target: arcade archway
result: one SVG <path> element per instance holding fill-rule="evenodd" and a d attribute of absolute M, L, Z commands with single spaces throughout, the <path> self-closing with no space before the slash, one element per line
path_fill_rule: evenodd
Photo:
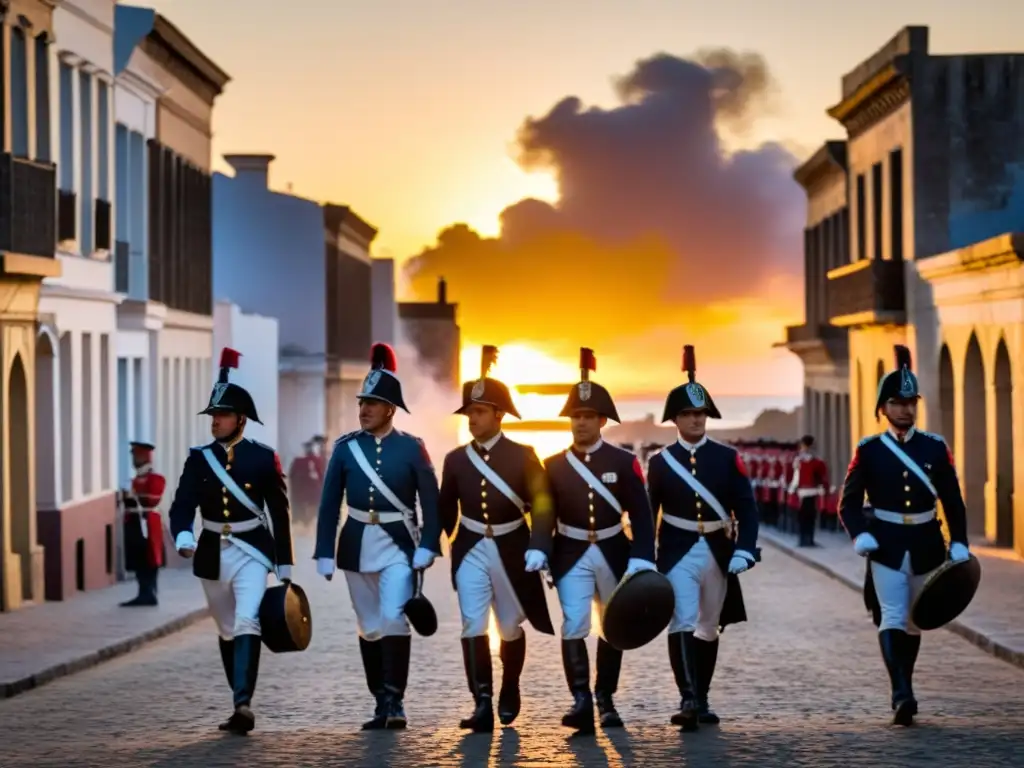
<path fill-rule="evenodd" d="M 986 380 L 983 358 L 977 336 L 972 333 L 965 355 L 963 377 L 963 435 L 964 499 L 966 506 L 968 535 L 975 540 L 984 540 L 986 536 L 985 519 L 986 515 L 985 490 L 988 474 L 986 414 Z"/>
<path fill-rule="evenodd" d="M 1014 511 L 1013 507 L 1014 479 L 1013 405 L 1012 395 L 1013 389 L 1011 362 L 1005 340 L 1001 338 L 996 351 L 993 380 L 995 397 L 996 415 L 995 421 L 997 458 L 996 462 L 995 493 L 996 522 L 995 543 L 1001 546 L 1014 546 Z"/>

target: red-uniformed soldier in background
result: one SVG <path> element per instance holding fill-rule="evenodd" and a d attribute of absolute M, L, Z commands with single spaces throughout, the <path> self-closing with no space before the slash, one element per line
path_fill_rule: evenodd
<path fill-rule="evenodd" d="M 814 536 L 820 504 L 828 489 L 829 483 L 827 466 L 820 457 L 811 452 L 815 437 L 806 434 L 799 442 L 800 451 L 792 462 L 791 478 L 789 482 L 789 491 L 796 497 L 794 506 L 796 510 L 799 535 L 799 547 L 814 547 Z"/>
<path fill-rule="evenodd" d="M 158 571 L 164 564 L 163 526 L 161 516 L 157 508 L 165 491 L 167 479 L 152 469 L 154 446 L 148 442 L 134 441 L 129 444 L 135 473 L 130 489 L 122 491 L 125 561 L 125 569 L 136 574 L 139 592 L 135 598 L 120 604 L 125 607 L 156 606 L 158 602 L 157 593 Z"/>

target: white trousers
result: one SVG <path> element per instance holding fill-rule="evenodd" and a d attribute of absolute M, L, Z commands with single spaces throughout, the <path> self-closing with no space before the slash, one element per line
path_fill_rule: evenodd
<path fill-rule="evenodd" d="M 207 602 L 221 638 L 228 640 L 241 635 L 260 635 L 259 609 L 267 587 L 268 567 L 229 540 L 221 540 L 219 580 L 200 579 Z"/>
<path fill-rule="evenodd" d="M 455 579 L 462 624 L 462 638 L 469 638 L 487 635 L 491 608 L 493 608 L 501 639 L 507 642 L 518 640 L 523 634 L 522 624 L 526 617 L 501 560 L 495 539 L 483 538 L 468 552 L 457 570 Z"/>
<path fill-rule="evenodd" d="M 561 633 L 563 639 L 586 639 L 592 630 L 592 609 L 596 600 L 599 616 L 603 616 L 604 607 L 619 582 L 616 578 L 598 545 L 592 543 L 584 554 L 556 584 L 557 591 L 563 615 L 563 620 Z"/>
<path fill-rule="evenodd" d="M 727 579 L 719 567 L 705 538 L 701 537 L 667 575 L 675 594 L 675 608 L 668 632 L 693 632 L 697 638 L 710 642 L 718 638 L 719 621 L 724 604 L 727 588 Z"/>
<path fill-rule="evenodd" d="M 365 525 L 360 545 L 360 573 L 345 571 L 349 593 L 356 616 L 359 635 L 365 640 L 376 641 L 386 636 L 405 636 L 410 634 L 410 628 L 404 612 L 404 606 L 413 594 L 413 573 L 408 557 L 398 546 L 387 532 L 377 525 Z"/>
<path fill-rule="evenodd" d="M 913 573 L 909 552 L 906 552 L 900 570 L 895 570 L 873 561 L 870 564 L 874 587 L 881 611 L 881 621 L 879 627 L 879 632 L 891 629 L 898 629 L 914 635 L 920 634 L 920 630 L 910 620 L 910 607 L 931 572 L 919 575 Z"/>

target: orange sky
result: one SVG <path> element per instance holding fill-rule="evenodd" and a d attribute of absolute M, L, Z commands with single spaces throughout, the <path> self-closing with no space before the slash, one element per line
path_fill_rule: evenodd
<path fill-rule="evenodd" d="M 760 53 L 772 78 L 771 101 L 748 111 L 742 126 L 718 126 L 724 147 L 754 149 L 767 140 L 777 141 L 801 158 L 842 131 L 823 112 L 838 96 L 839 78 L 884 43 L 905 23 L 930 24 L 932 49 L 941 52 L 1019 50 L 1024 19 L 1024 2 L 982 0 L 968 5 L 952 0 L 865 0 L 856 7 L 820 4 L 815 14 L 782 14 L 776 4 L 742 0 L 708 2 L 651 0 L 518 0 L 449 0 L 439 4 L 408 0 L 296 0 L 287 6 L 266 0 L 158 0 L 150 5 L 163 13 L 234 78 L 214 109 L 214 149 L 216 156 L 232 152 L 273 152 L 272 186 L 312 198 L 349 204 L 380 228 L 375 254 L 404 260 L 434 243 L 438 231 L 460 221 L 491 238 L 501 233 L 501 211 L 525 197 L 558 201 L 558 170 L 537 156 L 524 169 L 516 134 L 529 116 L 541 121 L 565 96 L 578 96 L 582 113 L 592 107 L 613 111 L 621 104 L 612 79 L 633 72 L 637 61 L 662 51 L 684 58 L 710 46 Z M 798 359 L 769 345 L 781 337 L 783 324 L 802 319 L 801 291 L 787 267 L 774 277 L 756 274 L 749 289 L 729 279 L 758 265 L 735 232 L 749 227 L 741 216 L 731 221 L 717 209 L 704 215 L 709 229 L 730 234 L 725 250 L 694 248 L 710 236 L 687 234 L 705 222 L 692 222 L 674 238 L 662 234 L 609 246 L 612 194 L 597 199 L 583 190 L 561 217 L 599 243 L 593 252 L 548 244 L 539 251 L 562 264 L 549 270 L 521 316 L 495 310 L 494 294 L 504 287 L 501 259 L 515 253 L 506 246 L 479 279 L 452 283 L 467 342 L 508 344 L 518 335 L 531 344 L 548 339 L 548 349 L 571 363 L 580 343 L 597 348 L 604 376 L 620 376 L 628 389 L 661 391 L 678 377 L 679 347 L 696 343 L 701 376 L 714 389 L 753 394 L 797 393 L 803 380 Z M 615 264 L 625 258 L 660 275 L 659 282 L 616 307 L 592 288 L 641 279 L 643 274 L 595 275 L 595 253 Z M 521 281 L 531 262 L 521 257 L 510 279 Z M 633 233 L 651 224 L 638 219 L 621 225 Z M 671 212 L 659 211 L 654 228 L 665 229 Z M 692 278 L 701 263 L 715 279 Z M 678 258 L 666 267 L 664 248 L 673 249 Z M 788 264 L 802 265 L 798 243 Z M 599 210 L 587 222 L 584 202 Z M 624 161 L 610 171 L 622 174 L 631 168 Z M 611 189 L 628 202 L 631 189 Z M 587 162 L 574 177 L 586 181 Z"/>

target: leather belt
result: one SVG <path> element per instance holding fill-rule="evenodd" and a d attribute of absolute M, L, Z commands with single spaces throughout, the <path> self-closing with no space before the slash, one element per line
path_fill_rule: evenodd
<path fill-rule="evenodd" d="M 525 519 L 521 517 L 516 520 L 509 522 L 496 524 L 484 523 L 480 521 L 462 516 L 459 523 L 468 530 L 479 535 L 489 538 L 505 535 L 512 532 L 525 524 Z"/>
<path fill-rule="evenodd" d="M 405 521 L 405 516 L 402 512 L 394 511 L 386 511 L 382 512 L 372 511 L 369 512 L 349 507 L 348 512 L 349 517 L 365 524 L 371 525 L 386 524 Z"/>
<path fill-rule="evenodd" d="M 934 508 L 928 511 L 908 514 L 904 514 L 892 511 L 885 510 L 874 508 L 873 513 L 874 517 L 881 521 L 894 524 L 907 525 L 917 525 L 929 522 L 936 518 L 936 511 Z"/>
<path fill-rule="evenodd" d="M 226 537 L 234 533 L 245 533 L 256 529 L 262 527 L 262 522 L 256 518 L 251 519 L 234 523 L 222 523 L 204 518 L 202 521 L 202 526 L 204 530 L 219 533 L 222 537 Z"/>
<path fill-rule="evenodd" d="M 662 521 L 679 529 L 697 533 L 702 535 L 724 529 L 727 525 L 723 520 L 701 521 L 697 521 L 671 515 L 662 514 Z"/>
<path fill-rule="evenodd" d="M 597 530 L 592 530 L 566 525 L 560 522 L 557 525 L 557 532 L 561 535 L 571 539 L 593 543 L 605 540 L 617 535 L 623 531 L 623 527 L 621 523 L 605 528 Z"/>

